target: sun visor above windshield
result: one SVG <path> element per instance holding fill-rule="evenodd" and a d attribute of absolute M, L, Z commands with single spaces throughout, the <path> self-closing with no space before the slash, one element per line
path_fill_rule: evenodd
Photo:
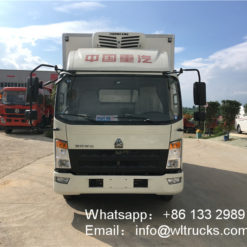
<path fill-rule="evenodd" d="M 167 52 L 152 51 L 148 50 L 119 49 L 97 48 L 90 48 L 84 49 L 82 48 L 77 50 L 69 52 L 67 68 L 68 71 L 126 71 L 159 72 L 170 71 L 171 69 L 169 65 Z"/>

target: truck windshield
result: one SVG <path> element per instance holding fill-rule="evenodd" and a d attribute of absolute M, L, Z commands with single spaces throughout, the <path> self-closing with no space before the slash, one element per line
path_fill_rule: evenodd
<path fill-rule="evenodd" d="M 163 124 L 181 119 L 181 101 L 179 83 L 176 78 L 171 76 L 139 75 L 84 75 L 80 76 L 67 76 L 58 84 L 56 100 L 56 118 L 64 122 L 72 124 Z"/>
<path fill-rule="evenodd" d="M 25 91 L 4 91 L 2 97 L 2 103 L 5 104 L 10 104 L 15 105 L 13 104 L 25 105 L 25 101 L 26 93 Z"/>

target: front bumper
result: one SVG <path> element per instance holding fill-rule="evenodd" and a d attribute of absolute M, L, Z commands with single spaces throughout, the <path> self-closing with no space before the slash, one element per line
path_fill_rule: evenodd
<path fill-rule="evenodd" d="M 70 173 L 61 173 L 54 171 L 54 192 L 65 195 L 93 194 L 132 194 L 146 194 L 169 195 L 174 195 L 179 193 L 183 190 L 184 184 L 184 176 L 183 172 L 179 173 L 167 174 L 160 176 L 113 176 L 87 175 L 89 176 L 81 175 L 74 175 Z M 89 185 L 91 179 L 99 179 L 103 181 L 102 187 L 90 187 Z M 134 187 L 134 181 L 137 179 L 147 180 L 147 187 Z M 177 178 L 181 178 L 181 182 L 176 184 L 169 184 L 167 179 L 172 178 Z M 56 181 L 55 177 L 64 178 L 69 178 L 68 184 L 60 183 Z"/>
<path fill-rule="evenodd" d="M 17 118 L 7 117 L 9 118 L 1 116 L 0 119 L 0 125 L 4 127 L 10 127 L 14 129 L 14 128 L 23 127 L 31 127 L 31 126 L 28 120 L 27 120 L 23 118 Z M 33 120 L 35 121 L 32 121 L 32 125 L 35 126 L 37 125 L 37 120 Z M 4 122 L 2 122 L 2 119 L 4 119 Z"/>

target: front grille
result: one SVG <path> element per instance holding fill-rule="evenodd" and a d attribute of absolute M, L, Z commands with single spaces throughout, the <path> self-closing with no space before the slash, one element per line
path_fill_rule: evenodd
<path fill-rule="evenodd" d="M 69 150 L 69 153 L 71 165 L 71 172 L 77 175 L 161 175 L 165 174 L 165 170 L 167 159 L 168 154 L 168 150 Z"/>
<path fill-rule="evenodd" d="M 21 114 L 25 114 L 26 109 L 19 109 L 19 113 Z"/>
<path fill-rule="evenodd" d="M 7 113 L 15 113 L 15 109 L 13 108 L 6 108 L 5 111 Z"/>
<path fill-rule="evenodd" d="M 117 37 L 108 35 L 99 35 L 98 38 L 98 47 L 105 48 L 139 48 L 140 46 L 140 36 L 121 36 Z"/>
<path fill-rule="evenodd" d="M 16 113 L 16 109 L 18 108 L 14 109 L 16 108 L 6 108 L 5 111 L 7 113 Z M 26 109 L 18 109 L 20 114 L 24 114 Z"/>

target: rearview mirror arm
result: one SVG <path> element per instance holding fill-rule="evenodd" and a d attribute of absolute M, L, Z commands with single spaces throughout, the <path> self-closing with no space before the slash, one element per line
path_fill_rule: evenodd
<path fill-rule="evenodd" d="M 54 68 L 56 72 L 59 70 L 56 64 L 54 67 L 54 65 L 44 64 L 40 64 L 40 65 L 34 68 L 30 73 L 30 84 L 28 90 L 29 88 L 30 92 L 32 91 L 33 87 L 32 77 L 34 72 L 40 68 L 41 67 L 47 67 Z M 32 126 L 32 120 L 31 116 L 32 108 L 32 93 L 31 93 L 29 99 L 30 97 L 30 117 L 29 119 L 30 123 L 31 128 Z"/>
<path fill-rule="evenodd" d="M 200 84 L 201 80 L 200 71 L 197 69 L 186 69 L 180 68 L 179 73 L 179 75 L 183 73 L 183 71 L 196 71 L 198 75 L 198 81 Z"/>
<path fill-rule="evenodd" d="M 202 82 L 201 81 L 200 71 L 197 69 L 186 69 L 180 68 L 179 71 L 175 70 L 174 70 L 171 72 L 166 72 L 163 74 L 171 74 L 176 73 L 177 75 L 178 76 L 184 72 L 185 71 L 196 71 L 198 75 L 198 82 Z"/>
<path fill-rule="evenodd" d="M 196 71 L 198 75 L 198 82 L 201 83 L 201 79 L 200 72 L 198 69 L 186 69 L 180 68 L 179 73 L 178 71 L 178 76 L 184 72 L 182 71 Z M 201 105 L 199 105 L 199 113 L 201 113 Z M 199 128 L 201 124 L 201 123 L 200 119 L 199 122 Z"/>

